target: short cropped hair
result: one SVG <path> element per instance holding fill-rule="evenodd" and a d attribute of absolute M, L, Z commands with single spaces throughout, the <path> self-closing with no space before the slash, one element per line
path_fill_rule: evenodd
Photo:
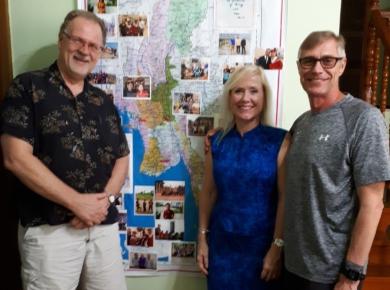
<path fill-rule="evenodd" d="M 245 78 L 253 76 L 259 76 L 261 84 L 263 89 L 264 97 L 264 102 L 263 107 L 260 118 L 262 124 L 267 125 L 271 125 L 271 119 L 269 115 L 269 105 L 271 101 L 271 90 L 268 81 L 262 68 L 258 66 L 254 65 L 246 65 L 236 68 L 235 70 L 230 76 L 228 80 L 224 85 L 223 92 L 221 98 L 221 127 L 223 128 L 223 132 L 220 139 L 222 139 L 235 124 L 234 121 L 234 117 L 229 106 L 229 101 L 232 90 L 236 87 L 238 82 Z"/>
<path fill-rule="evenodd" d="M 59 33 L 58 35 L 59 39 L 63 39 L 62 38 L 69 25 L 75 18 L 80 17 L 85 18 L 83 19 L 89 20 L 98 24 L 102 32 L 103 44 L 104 46 L 106 43 L 106 30 L 105 26 L 104 21 L 91 12 L 83 10 L 71 10 L 66 16 L 63 22 L 60 27 Z"/>
<path fill-rule="evenodd" d="M 304 39 L 304 40 L 301 45 L 298 52 L 298 59 L 301 55 L 302 51 L 307 50 L 313 49 L 313 48 L 322 43 L 331 39 L 335 40 L 337 44 L 337 50 L 340 58 L 341 57 L 346 57 L 345 49 L 345 45 L 346 45 L 344 37 L 341 35 L 336 35 L 334 32 L 330 31 L 315 31 L 311 33 Z"/>

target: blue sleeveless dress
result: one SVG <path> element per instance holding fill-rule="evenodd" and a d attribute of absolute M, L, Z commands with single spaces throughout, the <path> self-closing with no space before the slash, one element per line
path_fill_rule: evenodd
<path fill-rule="evenodd" d="M 241 136 L 235 128 L 231 129 L 223 139 L 219 141 L 219 133 L 212 137 L 211 144 L 213 160 L 213 174 L 218 196 L 210 218 L 208 290 L 226 289 L 233 290 L 262 290 L 279 289 L 276 282 L 267 283 L 260 279 L 263 259 L 271 245 L 272 241 L 276 214 L 277 200 L 277 156 L 286 131 L 281 129 L 260 125 Z"/>

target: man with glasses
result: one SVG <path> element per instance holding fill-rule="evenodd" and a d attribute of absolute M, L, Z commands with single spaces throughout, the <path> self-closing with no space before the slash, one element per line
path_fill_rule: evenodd
<path fill-rule="evenodd" d="M 318 31 L 310 34 L 303 42 L 299 50 L 297 65 L 302 86 L 308 95 L 311 110 L 301 115 L 295 122 L 290 130 L 291 142 L 285 165 L 286 174 L 285 215 L 284 235 L 285 245 L 285 289 L 294 290 L 355 290 L 362 286 L 361 282 L 365 276 L 369 253 L 383 207 L 383 196 L 385 181 L 390 180 L 389 139 L 384 120 L 378 109 L 346 93 L 340 91 L 338 82 L 346 66 L 345 45 L 344 38 L 328 31 Z"/>
<path fill-rule="evenodd" d="M 105 44 L 106 32 L 103 21 L 90 12 L 75 10 L 67 15 L 59 31 L 58 46 L 59 50 L 58 59 L 47 69 L 25 73 L 15 78 L 0 109 L 0 137 L 5 166 L 17 176 L 20 182 L 17 187 L 20 222 L 19 231 L 19 246 L 22 263 L 22 274 L 24 289 L 106 289 L 125 290 L 126 286 L 123 272 L 117 220 L 118 216 L 115 201 L 127 174 L 129 149 L 120 125 L 120 120 L 114 104 L 104 92 L 88 83 L 87 76 L 96 65 Z"/>

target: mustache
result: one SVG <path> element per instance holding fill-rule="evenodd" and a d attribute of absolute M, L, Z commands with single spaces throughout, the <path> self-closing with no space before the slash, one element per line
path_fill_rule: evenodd
<path fill-rule="evenodd" d="M 90 61 L 90 60 L 89 56 L 80 52 L 76 52 L 74 56 L 76 58 L 79 60 L 84 61 Z"/>

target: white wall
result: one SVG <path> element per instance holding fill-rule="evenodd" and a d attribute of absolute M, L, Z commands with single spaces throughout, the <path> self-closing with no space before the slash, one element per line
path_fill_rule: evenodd
<path fill-rule="evenodd" d="M 307 97 L 300 85 L 296 62 L 298 49 L 301 43 L 310 32 L 317 30 L 331 30 L 338 34 L 339 29 L 341 6 L 341 0 L 287 0 L 287 22 L 285 58 L 285 70 L 283 91 L 282 114 L 282 127 L 286 129 L 290 128 L 294 121 L 300 114 L 309 109 L 309 105 Z"/>

